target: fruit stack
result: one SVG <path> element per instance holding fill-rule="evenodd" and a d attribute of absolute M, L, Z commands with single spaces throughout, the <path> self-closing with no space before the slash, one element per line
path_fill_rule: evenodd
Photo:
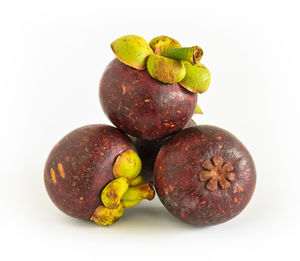
<path fill-rule="evenodd" d="M 128 35 L 119 38 L 112 43 L 111 47 L 116 57 L 107 67 L 102 76 L 99 89 L 99 96 L 102 109 L 109 119 L 117 128 L 101 124 L 88 125 L 74 130 L 61 139 L 55 146 L 48 157 L 44 171 L 44 180 L 47 191 L 51 199 L 60 210 L 73 217 L 91 220 L 100 225 L 113 225 L 124 213 L 124 208 L 132 208 L 144 199 L 152 200 L 155 195 L 154 186 L 157 194 L 167 210 L 184 222 L 199 226 L 213 225 L 225 222 L 239 214 L 248 203 L 254 191 L 256 180 L 255 166 L 250 154 L 243 144 L 228 131 L 214 126 L 204 125 L 197 126 L 191 119 L 194 113 L 202 113 L 197 101 L 197 95 L 206 91 L 210 83 L 210 71 L 200 62 L 204 51 L 198 46 L 182 47 L 177 40 L 166 36 L 159 36 L 148 42 L 137 35 Z"/>

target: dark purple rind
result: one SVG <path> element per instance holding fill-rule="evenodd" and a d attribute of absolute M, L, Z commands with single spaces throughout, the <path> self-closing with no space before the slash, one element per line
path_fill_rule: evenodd
<path fill-rule="evenodd" d="M 44 180 L 47 191 L 51 199 L 58 208 L 65 213 L 73 217 L 86 219 L 90 217 L 94 211 L 101 203 L 100 194 L 102 190 L 108 182 L 114 179 L 112 169 L 116 158 L 119 154 L 128 149 L 135 150 L 134 146 L 128 137 L 115 128 L 107 125 L 98 124 L 85 126 L 72 131 L 56 144 L 49 155 L 44 170 Z M 62 164 L 64 171 L 64 179 L 60 174 L 58 167 L 59 162 Z M 51 167 L 55 171 L 56 185 L 51 177 Z"/>
<path fill-rule="evenodd" d="M 141 175 L 143 179 L 149 182 L 153 182 L 153 172 L 155 160 L 158 153 L 161 147 L 169 140 L 171 136 L 166 137 L 166 138 L 151 140 L 147 140 L 134 137 L 130 136 L 131 139 L 135 145 L 142 162 L 142 168 Z M 183 129 L 194 126 L 198 125 L 191 119 L 184 127 Z"/>
<path fill-rule="evenodd" d="M 183 88 L 178 84 L 165 84 L 153 79 L 146 70 L 144 71 L 137 70 L 121 62 L 116 58 L 110 62 L 105 71 L 100 82 L 99 93 L 100 100 L 103 110 L 110 120 L 114 125 L 132 136 L 148 140 L 162 138 L 167 136 L 181 129 L 189 121 L 193 114 L 197 103 L 197 94 L 190 92 Z"/>
<path fill-rule="evenodd" d="M 227 221 L 239 214 L 245 207 L 248 203 L 254 191 L 256 182 L 256 172 L 254 163 L 250 154 L 244 145 L 234 136 L 226 130 L 212 126 L 204 125 L 186 129 L 179 132 L 170 139 L 161 149 L 156 160 L 154 170 L 154 181 L 156 190 L 159 197 L 164 206 L 174 215 L 187 223 L 200 226 L 220 224 Z M 230 182 L 231 185 L 228 190 L 222 190 L 219 185 L 217 191 L 211 191 L 206 188 L 206 182 L 200 181 L 199 174 L 203 169 L 201 163 L 207 159 L 211 159 L 216 155 L 222 157 L 224 162 L 229 162 L 233 167 L 233 171 L 235 174 L 235 180 Z"/>

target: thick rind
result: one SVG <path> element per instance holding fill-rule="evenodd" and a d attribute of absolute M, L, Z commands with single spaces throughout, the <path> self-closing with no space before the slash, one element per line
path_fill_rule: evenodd
<path fill-rule="evenodd" d="M 73 217 L 88 219 L 99 205 L 102 204 L 100 196 L 102 190 L 108 182 L 114 179 L 113 172 L 113 164 L 117 156 L 124 151 L 128 149 L 134 149 L 134 146 L 128 137 L 115 128 L 110 126 L 98 124 L 81 127 L 71 132 L 59 141 L 52 150 L 48 157 L 44 170 L 44 180 L 47 191 L 54 204 L 63 212 Z M 54 174 L 56 179 L 51 178 Z M 64 175 L 61 175 L 62 168 Z"/>
<path fill-rule="evenodd" d="M 147 139 L 154 139 L 166 137 L 182 128 L 189 121 L 193 114 L 197 103 L 197 94 L 189 92 L 178 84 L 164 84 L 152 78 L 147 71 L 140 71 L 121 63 L 118 59 L 114 59 L 107 67 L 100 82 L 99 93 L 100 100 L 103 110 L 110 120 L 114 125 L 132 136 Z"/>
<path fill-rule="evenodd" d="M 256 172 L 254 163 L 250 154 L 244 145 L 234 136 L 226 130 L 212 126 L 204 125 L 186 129 L 179 132 L 170 139 L 161 149 L 156 160 L 154 170 L 154 182 L 157 193 L 162 203 L 171 213 L 185 222 L 200 226 L 213 225 L 225 222 L 239 214 L 245 207 L 248 203 L 255 189 L 256 177 Z M 201 163 L 207 159 L 211 159 L 216 155 L 221 156 L 225 162 L 229 162 L 233 167 L 235 178 L 228 190 L 222 190 L 219 186 L 216 191 L 211 191 L 206 188 L 206 182 L 201 182 L 199 178 L 199 174 L 203 169 Z"/>

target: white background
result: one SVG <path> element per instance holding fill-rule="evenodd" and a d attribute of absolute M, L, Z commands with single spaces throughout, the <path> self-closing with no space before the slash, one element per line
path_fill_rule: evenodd
<path fill-rule="evenodd" d="M 300 183 L 299 156 L 299 70 L 300 66 L 299 47 L 299 8 L 296 1 L 255 1 L 187 1 L 75 1 L 0 1 L 0 77 L 1 101 L 0 158 L 1 162 L 0 219 L 1 260 L 201 260 L 295 260 L 299 257 Z M 49 199 L 43 184 L 43 169 L 46 158 L 52 147 L 60 138 L 73 129 L 91 123 L 109 123 L 101 110 L 98 99 L 98 82 L 105 67 L 114 56 L 109 45 L 114 39 L 127 34 L 137 34 L 148 40 L 162 34 L 172 36 L 185 46 L 200 45 L 204 50 L 203 63 L 210 69 L 212 76 L 211 86 L 206 93 L 199 96 L 199 102 L 205 114 L 193 117 L 198 124 L 211 124 L 226 128 L 242 140 L 251 152 L 256 163 L 258 177 L 256 190 L 248 207 L 236 218 L 222 225 L 204 228 L 197 228 L 182 223 L 167 212 L 157 198 L 151 202 L 144 202 L 137 207 L 127 210 L 125 216 L 112 227 L 101 227 L 89 222 L 73 219 L 59 212 Z"/>

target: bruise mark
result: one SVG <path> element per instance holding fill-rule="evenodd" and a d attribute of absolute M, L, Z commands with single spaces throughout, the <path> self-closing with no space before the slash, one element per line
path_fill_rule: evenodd
<path fill-rule="evenodd" d="M 54 169 L 52 168 L 51 167 L 50 172 L 51 178 L 54 184 L 56 184 L 57 183 Z"/>
<path fill-rule="evenodd" d="M 58 163 L 58 167 L 57 165 L 59 173 L 62 178 L 64 179 L 65 177 L 65 173 L 63 167 L 64 166 L 60 163 Z"/>

